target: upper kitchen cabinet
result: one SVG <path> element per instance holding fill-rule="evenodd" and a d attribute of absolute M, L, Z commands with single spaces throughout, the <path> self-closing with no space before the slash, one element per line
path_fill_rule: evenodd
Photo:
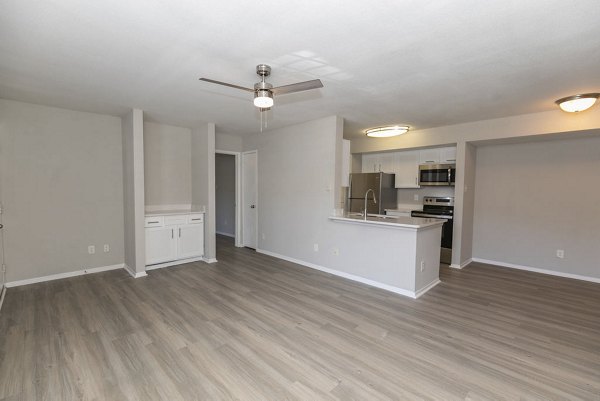
<path fill-rule="evenodd" d="M 419 151 L 419 158 L 420 164 L 433 164 L 456 163 L 456 147 L 445 147 L 443 148 L 437 148 L 423 149 Z"/>
<path fill-rule="evenodd" d="M 361 172 L 364 173 L 382 172 L 389 173 L 394 173 L 395 163 L 395 153 L 391 153 L 380 153 L 362 154 L 362 168 Z"/>
<path fill-rule="evenodd" d="M 419 188 L 418 179 L 418 169 L 420 158 L 420 151 L 405 151 L 393 153 L 395 166 L 394 170 L 395 178 L 395 188 Z"/>

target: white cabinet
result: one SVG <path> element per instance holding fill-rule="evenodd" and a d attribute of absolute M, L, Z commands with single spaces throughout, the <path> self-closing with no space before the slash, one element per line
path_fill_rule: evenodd
<path fill-rule="evenodd" d="M 365 173 L 379 172 L 390 173 L 394 173 L 394 153 L 389 152 L 383 153 L 362 154 L 362 172 Z"/>
<path fill-rule="evenodd" d="M 456 147 L 448 147 L 444 148 L 440 148 L 440 162 L 443 163 L 455 163 L 456 161 Z"/>
<path fill-rule="evenodd" d="M 147 266 L 204 256 L 204 215 L 201 213 L 194 214 L 183 214 L 160 216 L 148 216 L 145 223 L 146 245 L 146 264 Z"/>
<path fill-rule="evenodd" d="M 395 188 L 419 188 L 418 179 L 419 151 L 404 151 L 394 153 L 394 164 L 395 184 Z"/>
<path fill-rule="evenodd" d="M 152 227 L 150 228 L 146 228 L 145 232 L 146 240 L 146 265 L 152 265 L 160 263 L 169 262 L 177 259 L 177 241 L 175 237 L 174 227 Z"/>
<path fill-rule="evenodd" d="M 433 164 L 456 163 L 456 147 L 445 147 L 443 148 L 433 148 L 420 150 L 420 164 Z"/>

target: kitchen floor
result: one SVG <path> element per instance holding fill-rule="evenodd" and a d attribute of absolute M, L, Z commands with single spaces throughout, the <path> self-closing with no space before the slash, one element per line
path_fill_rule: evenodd
<path fill-rule="evenodd" d="M 218 237 L 218 264 L 197 263 L 151 271 L 148 277 L 134 280 L 120 270 L 9 289 L 0 316 L 0 400 L 345 400 L 600 400 L 600 285 L 526 272 L 475 264 L 459 272 L 442 266 L 441 283 L 417 301 L 233 246 L 231 238 Z"/>

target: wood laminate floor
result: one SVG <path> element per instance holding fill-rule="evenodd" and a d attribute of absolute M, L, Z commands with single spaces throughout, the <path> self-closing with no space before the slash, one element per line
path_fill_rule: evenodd
<path fill-rule="evenodd" d="M 151 271 L 147 278 L 133 279 L 121 270 L 9 289 L 0 317 L 0 401 L 57 400 L 401 400 L 600 400 L 600 285 L 477 264 L 460 271 L 442 268 L 440 284 L 417 301 L 233 246 L 229 239 L 218 238 L 218 264 L 197 263 Z"/>

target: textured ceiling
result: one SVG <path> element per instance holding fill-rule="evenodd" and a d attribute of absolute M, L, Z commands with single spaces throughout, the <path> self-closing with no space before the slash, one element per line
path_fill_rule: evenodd
<path fill-rule="evenodd" d="M 255 65 L 264 62 L 274 67 L 270 81 L 276 86 L 319 77 L 325 85 L 323 89 L 277 97 L 269 119 L 269 129 L 335 114 L 345 118 L 345 136 L 349 138 L 372 126 L 400 122 L 418 129 L 554 109 L 553 100 L 572 94 L 600 90 L 600 0 L 415 1 L 234 1 L 50 0 L 3 0 L 0 4 L 0 97 L 82 110 L 119 115 L 134 107 L 143 109 L 151 120 L 188 127 L 205 121 L 216 122 L 219 132 L 242 134 L 258 132 L 260 118 L 249 93 L 198 81 L 202 76 L 250 87 L 256 82 Z"/>

